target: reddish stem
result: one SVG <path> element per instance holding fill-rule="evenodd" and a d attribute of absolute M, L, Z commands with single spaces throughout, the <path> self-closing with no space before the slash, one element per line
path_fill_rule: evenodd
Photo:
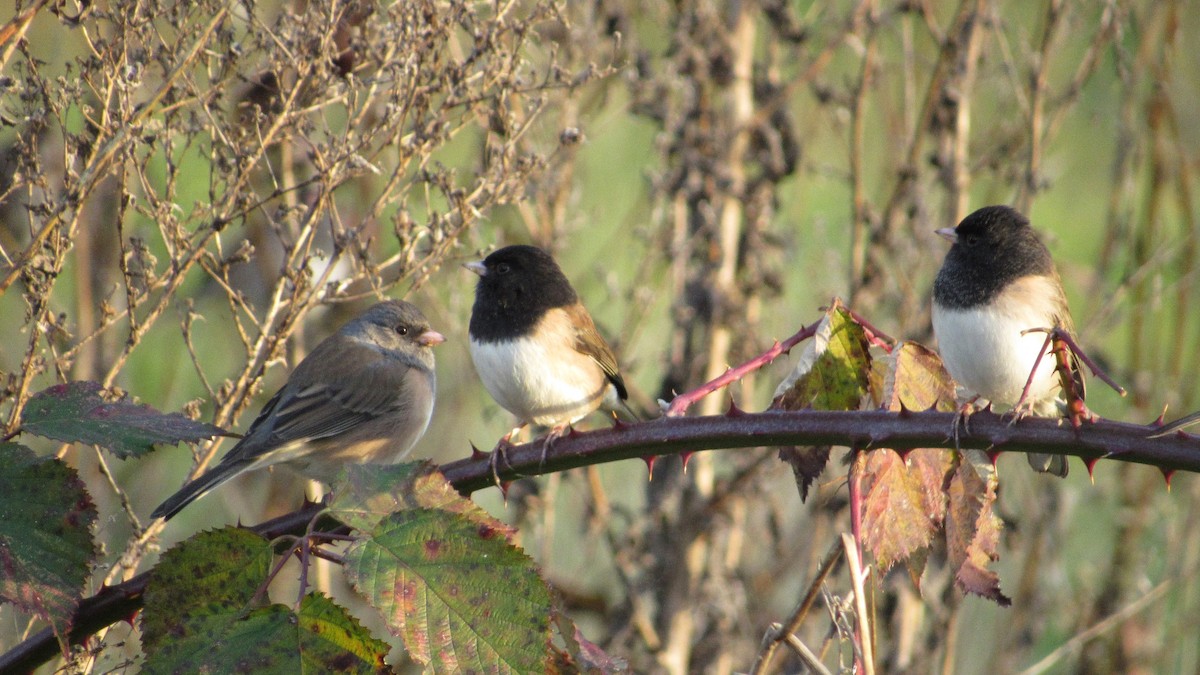
<path fill-rule="evenodd" d="M 847 307 L 843 307 L 852 319 L 862 327 L 870 344 L 881 348 L 890 354 L 897 340 L 879 330 L 853 310 Z"/>
<path fill-rule="evenodd" d="M 776 341 L 771 348 L 762 354 L 734 368 L 728 369 L 721 375 L 695 389 L 676 396 L 670 404 L 665 413 L 665 417 L 674 417 L 683 416 L 690 407 L 704 397 L 740 379 L 748 374 L 769 364 L 781 355 L 786 353 L 800 342 L 813 336 L 820 324 L 820 320 L 801 330 L 783 342 Z"/>
<path fill-rule="evenodd" d="M 1087 365 L 1094 375 L 1107 384 L 1122 397 L 1126 396 L 1127 391 L 1113 380 L 1101 367 L 1094 362 L 1067 331 L 1056 329 L 1054 331 L 1055 336 L 1066 344 L 1074 355 L 1082 362 Z"/>

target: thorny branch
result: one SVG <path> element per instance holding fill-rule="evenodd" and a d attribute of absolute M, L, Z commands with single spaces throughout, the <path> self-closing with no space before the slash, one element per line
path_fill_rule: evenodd
<path fill-rule="evenodd" d="M 861 448 L 889 447 L 900 452 L 913 448 L 954 447 L 949 434 L 957 414 L 946 412 L 895 413 L 883 411 L 809 411 L 732 412 L 732 414 L 703 417 L 677 417 L 563 436 L 547 448 L 540 439 L 507 449 L 498 463 L 485 453 L 442 466 L 443 475 L 463 494 L 495 486 L 495 479 L 508 480 L 621 460 L 717 449 L 731 450 L 772 445 L 838 445 Z M 1070 454 L 1088 461 L 1103 459 L 1157 466 L 1168 479 L 1176 470 L 1200 472 L 1200 438 L 1184 434 L 1147 440 L 1154 427 L 1101 420 L 1076 429 L 1047 418 L 1027 418 L 1012 426 L 1005 417 L 983 412 L 973 415 L 969 432 L 959 434 L 959 446 L 993 452 L 1032 452 Z M 150 575 L 144 573 L 125 583 L 106 588 L 81 604 L 73 624 L 72 640 L 78 640 L 111 623 L 132 616 L 141 606 L 141 596 Z M 53 656 L 58 647 L 53 632 L 46 628 L 0 658 L 0 671 L 31 667 Z M 312 505 L 250 529 L 268 538 L 305 533 L 320 506 Z"/>

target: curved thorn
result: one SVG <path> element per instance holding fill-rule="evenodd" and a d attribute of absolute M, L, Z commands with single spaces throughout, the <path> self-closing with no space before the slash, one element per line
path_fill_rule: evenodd
<path fill-rule="evenodd" d="M 653 455 L 642 456 L 643 461 L 646 463 L 648 471 L 648 480 L 653 480 L 653 470 L 657 457 Z"/>

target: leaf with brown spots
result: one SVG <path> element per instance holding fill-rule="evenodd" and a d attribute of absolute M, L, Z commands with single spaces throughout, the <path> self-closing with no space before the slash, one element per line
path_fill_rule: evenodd
<path fill-rule="evenodd" d="M 865 331 L 840 304 L 827 311 L 812 339 L 806 342 L 793 370 L 776 389 L 773 407 L 785 410 L 815 409 L 820 410 L 853 410 L 858 408 L 870 385 L 871 357 Z M 829 446 L 805 447 L 780 447 L 779 458 L 791 465 L 802 499 L 806 499 L 812 484 L 819 476 L 827 463 L 830 452 Z"/>
<path fill-rule="evenodd" d="M 62 643 L 69 628 L 92 563 L 97 553 L 91 531 L 97 519 L 97 512 L 75 470 L 55 458 L 37 458 L 31 449 L 15 443 L 0 443 L 0 599 L 9 602 L 49 623 Z"/>
<path fill-rule="evenodd" d="M 998 575 L 988 567 L 998 558 L 998 545 L 1003 523 L 993 510 L 996 497 L 997 480 L 994 468 L 985 454 L 975 451 L 968 451 L 963 454 L 971 461 L 961 461 L 949 487 L 949 507 L 946 518 L 947 553 L 951 567 L 955 572 L 955 582 L 960 590 L 990 599 L 1003 606 L 1011 605 L 1011 600 L 1000 591 Z"/>
<path fill-rule="evenodd" d="M 297 613 L 283 605 L 255 601 L 257 591 L 266 578 L 273 558 L 271 543 L 246 529 L 228 528 L 199 534 L 165 552 L 146 591 L 143 618 L 143 648 L 146 654 L 142 673 L 213 672 L 287 672 L 372 673 L 384 671 L 388 646 L 370 635 L 356 620 L 322 594 L 305 595 Z"/>
<path fill-rule="evenodd" d="M 551 603 L 549 587 L 539 576 L 536 566 L 521 550 L 508 543 L 498 530 L 486 528 L 467 516 L 437 509 L 417 508 L 395 512 L 381 520 L 374 530 L 355 541 L 346 552 L 346 573 L 354 588 L 382 613 L 389 630 L 403 639 L 411 657 L 432 672 L 543 672 L 548 667 Z"/>
<path fill-rule="evenodd" d="M 895 411 L 905 410 L 918 411 L 933 409 L 946 412 L 956 410 L 955 386 L 952 379 L 944 367 L 937 353 L 916 342 L 901 342 L 895 346 L 891 354 L 886 357 L 887 367 L 880 407 Z"/>
<path fill-rule="evenodd" d="M 393 465 L 348 465 L 333 487 L 329 510 L 332 516 L 359 531 L 370 531 L 387 515 L 400 510 L 421 508 L 438 509 L 460 514 L 479 525 L 481 533 L 491 530 L 509 542 L 515 533 L 515 529 L 492 517 L 454 489 L 432 462 L 423 460 Z"/>
<path fill-rule="evenodd" d="M 56 385 L 34 395 L 22 412 L 21 427 L 23 431 L 67 443 L 83 443 L 107 448 L 120 458 L 137 456 L 149 451 L 157 444 L 177 444 L 181 442 L 195 442 L 227 434 L 221 428 L 192 420 L 179 413 L 162 413 L 150 407 L 123 399 L 110 400 L 105 389 L 99 383 L 82 381 Z"/>
<path fill-rule="evenodd" d="M 947 508 L 946 487 L 955 465 L 954 452 L 939 448 L 925 448 L 909 451 L 903 458 L 891 450 L 881 449 L 870 452 L 864 470 L 863 496 L 864 502 L 862 529 L 863 543 L 884 570 L 899 560 L 906 560 L 915 579 L 921 576 L 925 555 L 915 555 L 924 552 L 943 523 Z M 953 410 L 955 405 L 953 384 L 936 353 L 917 343 L 902 342 L 881 362 L 885 365 L 879 397 L 881 406 L 893 411 L 938 409 Z"/>
<path fill-rule="evenodd" d="M 952 469 L 951 454 L 938 449 L 921 449 L 910 452 L 904 460 L 893 450 L 881 449 L 868 452 L 864 471 L 862 529 L 863 544 L 873 555 L 883 570 L 929 545 L 945 517 L 946 499 L 943 489 L 947 475 Z"/>

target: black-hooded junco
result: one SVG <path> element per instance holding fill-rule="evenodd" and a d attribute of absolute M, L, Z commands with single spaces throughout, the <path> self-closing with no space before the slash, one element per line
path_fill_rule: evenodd
<path fill-rule="evenodd" d="M 999 407 L 1009 408 L 1017 405 L 1037 359 L 1046 344 L 1047 333 L 1025 331 L 1057 328 L 1071 334 L 1073 323 L 1059 276 L 1049 252 L 1023 215 L 1008 206 L 988 206 L 969 215 L 956 227 L 937 230 L 938 234 L 953 242 L 933 286 L 932 323 L 943 361 L 951 376 L 965 389 Z M 1043 355 L 1025 403 L 1038 416 L 1060 416 L 1060 385 L 1053 353 Z M 1068 467 L 1064 456 L 1029 454 L 1029 462 L 1036 470 L 1066 476 Z M 1082 371 L 1072 357 L 1072 365 L 1079 395 L 1083 394 Z"/>
<path fill-rule="evenodd" d="M 192 501 L 244 471 L 285 462 L 304 474 L 328 483 L 346 463 L 392 463 L 401 460 L 426 431 L 432 413 L 436 386 L 433 347 L 446 338 L 432 329 L 419 309 L 406 301 L 379 302 L 322 341 L 294 370 L 285 385 L 268 401 L 243 438 L 212 469 L 187 484 L 158 507 L 151 516 L 169 519 Z"/>
<path fill-rule="evenodd" d="M 463 265 L 479 276 L 469 327 L 471 353 L 477 371 L 488 393 L 504 408 L 516 416 L 521 426 L 531 423 L 551 427 L 551 438 L 561 435 L 567 426 L 601 407 L 612 412 L 623 407 L 628 394 L 614 354 L 558 265 L 548 253 L 534 246 L 515 245 L 499 249 L 480 261 Z"/>

